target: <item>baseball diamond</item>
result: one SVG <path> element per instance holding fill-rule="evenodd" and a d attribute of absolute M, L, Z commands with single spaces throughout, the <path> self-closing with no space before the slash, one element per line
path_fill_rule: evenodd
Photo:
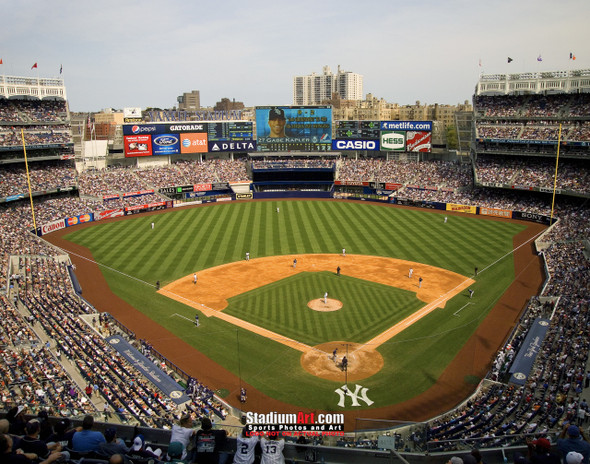
<path fill-rule="evenodd" d="M 344 411 L 350 428 L 356 416 L 405 420 L 422 420 L 452 408 L 476 388 L 470 378 L 481 378 L 489 368 L 491 358 L 514 325 L 527 298 L 536 292 L 542 281 L 542 266 L 529 241 L 544 229 L 542 225 L 451 212 L 453 220 L 445 225 L 437 212 L 359 202 L 290 200 L 245 202 L 192 208 L 168 213 L 154 212 L 121 221 L 115 219 L 51 234 L 48 239 L 70 253 L 87 299 L 100 310 L 111 314 L 187 372 L 217 388 L 231 392 L 222 399 L 238 407 L 240 386 L 248 387 L 247 410 L 267 411 L 330 410 Z M 366 388 L 372 404 L 341 404 L 335 391 L 346 382 Z M 310 301 L 322 298 L 325 290 L 343 305 L 338 311 L 313 311 L 307 306 Z M 198 333 L 182 318 L 170 317 L 174 313 L 189 315 L 196 311 L 203 315 Z M 345 371 L 328 357 L 337 345 L 341 356 L 348 352 L 349 366 Z M 156 235 L 142 233 L 159 213 Z M 298 334 L 299 323 L 309 331 L 310 343 L 302 342 Z M 350 287 L 354 299 L 340 298 L 338 291 Z M 456 316 L 452 315 L 468 301 L 474 303 Z M 334 318 L 321 326 L 313 317 Z M 367 309 L 351 311 L 366 299 Z M 306 276 L 313 280 L 300 285 L 297 279 Z M 477 289 L 471 301 L 467 288 Z M 163 283 L 158 293 L 155 288 L 156 279 Z M 193 284 L 193 273 L 198 272 L 198 284 Z M 477 278 L 472 274 L 475 265 L 479 267 Z M 346 242 L 347 255 L 339 253 Z M 248 248 L 251 260 L 243 259 Z M 180 235 L 191 237 L 184 243 Z M 319 280 L 317 291 L 311 288 Z"/>

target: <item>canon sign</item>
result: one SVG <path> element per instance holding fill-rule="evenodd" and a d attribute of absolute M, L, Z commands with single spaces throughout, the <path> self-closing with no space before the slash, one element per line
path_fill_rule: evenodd
<path fill-rule="evenodd" d="M 374 151 L 379 150 L 379 145 L 378 141 L 374 140 L 355 140 L 337 139 L 332 140 L 332 150 L 369 150 Z"/>

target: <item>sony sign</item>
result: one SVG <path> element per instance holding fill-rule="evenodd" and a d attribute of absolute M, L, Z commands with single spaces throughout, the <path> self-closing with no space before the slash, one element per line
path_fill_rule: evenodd
<path fill-rule="evenodd" d="M 332 142 L 332 150 L 366 150 L 375 151 L 379 150 L 379 142 L 375 140 L 363 140 L 341 139 L 333 139 Z"/>

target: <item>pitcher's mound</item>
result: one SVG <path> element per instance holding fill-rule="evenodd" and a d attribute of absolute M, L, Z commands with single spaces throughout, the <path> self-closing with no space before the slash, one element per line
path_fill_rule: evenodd
<path fill-rule="evenodd" d="M 320 299 L 315 299 L 308 302 L 308 307 L 316 311 L 321 311 L 326 312 L 335 311 L 341 309 L 343 305 L 341 301 L 333 299 L 328 298 L 325 303 L 323 298 L 318 298 Z"/>
<path fill-rule="evenodd" d="M 381 370 L 384 364 L 383 358 L 379 352 L 361 345 L 355 343 L 339 342 L 330 342 L 315 346 L 301 356 L 300 361 L 303 368 L 311 374 L 324 379 L 338 381 L 355 381 L 367 378 L 375 374 Z M 348 353 L 348 364 L 347 373 L 342 368 L 342 357 Z M 338 348 L 337 357 L 336 361 L 333 360 L 332 353 L 334 348 Z"/>

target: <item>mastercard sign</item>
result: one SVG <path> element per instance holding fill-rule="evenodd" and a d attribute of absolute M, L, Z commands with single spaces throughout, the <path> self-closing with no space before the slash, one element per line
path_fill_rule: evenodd
<path fill-rule="evenodd" d="M 181 153 L 204 153 L 208 152 L 208 144 L 207 133 L 180 133 L 180 147 Z"/>

